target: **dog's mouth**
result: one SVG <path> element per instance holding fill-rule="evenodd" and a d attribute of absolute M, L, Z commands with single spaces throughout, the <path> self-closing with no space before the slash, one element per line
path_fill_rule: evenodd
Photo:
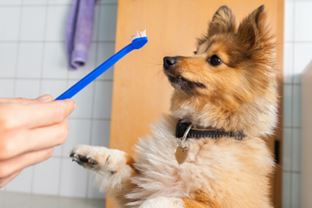
<path fill-rule="evenodd" d="M 168 79 L 171 84 L 175 89 L 179 89 L 187 92 L 191 91 L 197 88 L 205 88 L 207 87 L 203 84 L 199 82 L 195 82 L 187 79 L 183 77 L 180 75 L 173 75 L 168 73 L 164 73 L 167 75 Z"/>

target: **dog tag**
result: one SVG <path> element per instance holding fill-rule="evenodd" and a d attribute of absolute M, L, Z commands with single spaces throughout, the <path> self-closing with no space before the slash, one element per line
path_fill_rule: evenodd
<path fill-rule="evenodd" d="M 188 153 L 188 148 L 186 147 L 182 147 L 179 145 L 176 150 L 175 155 L 177 162 L 180 164 L 184 163 L 185 159 L 186 160 Z"/>

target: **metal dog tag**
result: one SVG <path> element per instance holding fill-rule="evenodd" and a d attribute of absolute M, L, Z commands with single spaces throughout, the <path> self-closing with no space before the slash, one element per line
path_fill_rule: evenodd
<path fill-rule="evenodd" d="M 184 163 L 184 162 L 186 159 L 188 155 L 188 150 L 190 150 L 186 147 L 183 147 L 179 145 L 176 150 L 175 155 L 177 162 L 180 164 Z"/>
<path fill-rule="evenodd" d="M 180 164 L 184 163 L 188 155 L 189 147 L 188 143 L 187 142 L 187 138 L 188 134 L 192 127 L 192 125 L 190 124 L 184 133 L 184 134 L 180 141 L 178 141 L 178 145 L 176 149 L 175 156 L 178 163 Z"/>

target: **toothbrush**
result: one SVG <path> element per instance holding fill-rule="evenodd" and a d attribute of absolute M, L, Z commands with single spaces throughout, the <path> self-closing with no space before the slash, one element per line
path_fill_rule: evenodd
<path fill-rule="evenodd" d="M 142 48 L 148 41 L 147 34 L 146 36 L 146 31 L 141 31 L 143 32 L 137 32 L 133 37 L 130 44 L 129 44 L 116 53 L 96 68 L 76 83 L 63 93 L 54 100 L 62 100 L 71 98 L 84 88 L 102 74 L 112 66 L 118 61 L 133 50 Z"/>

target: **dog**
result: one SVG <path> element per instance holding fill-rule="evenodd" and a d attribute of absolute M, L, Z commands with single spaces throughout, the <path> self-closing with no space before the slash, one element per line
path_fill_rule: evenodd
<path fill-rule="evenodd" d="M 139 141 L 135 148 L 134 158 L 123 151 L 96 146 L 80 145 L 72 150 L 70 157 L 80 165 L 97 173 L 101 179 L 100 187 L 115 198 L 120 207 L 143 208 L 272 208 L 270 197 L 270 176 L 274 170 L 275 163 L 265 141 L 266 137 L 272 134 L 277 122 L 277 105 L 278 101 L 275 65 L 275 41 L 266 23 L 266 14 L 263 4 L 252 12 L 237 25 L 233 14 L 229 7 L 221 6 L 215 13 L 208 26 L 208 31 L 203 37 L 199 38 L 197 48 L 192 57 L 180 56 L 163 58 L 163 70 L 174 90 L 171 102 L 171 113 L 153 126 L 150 136 Z"/>

